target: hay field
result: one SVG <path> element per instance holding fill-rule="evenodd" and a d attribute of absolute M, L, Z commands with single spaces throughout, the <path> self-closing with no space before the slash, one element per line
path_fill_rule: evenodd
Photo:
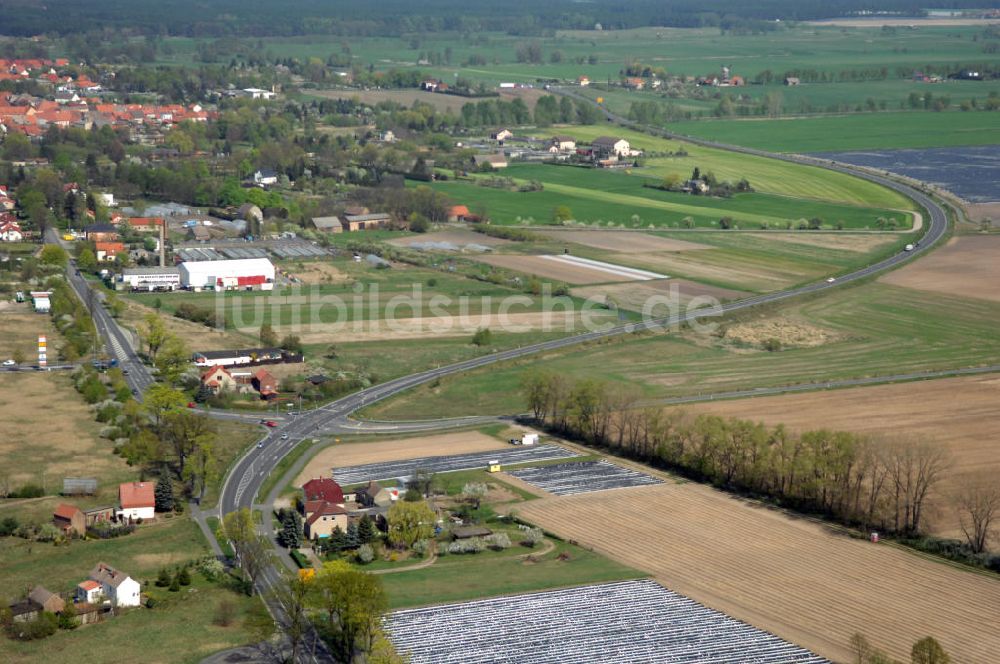
<path fill-rule="evenodd" d="M 447 315 L 420 317 L 409 317 L 380 320 L 361 320 L 333 323 L 309 323 L 284 326 L 278 325 L 273 328 L 279 337 L 290 334 L 298 335 L 303 344 L 326 344 L 342 342 L 347 337 L 353 342 L 459 337 L 471 337 L 479 328 L 486 328 L 494 332 L 507 332 L 521 334 L 536 332 L 562 332 L 569 333 L 614 319 L 614 313 L 602 310 L 583 312 L 555 310 L 549 311 L 519 312 L 515 306 L 511 312 L 477 312 L 459 315 Z M 248 335 L 254 334 L 257 328 L 248 327 L 240 329 Z"/>
<path fill-rule="evenodd" d="M 994 287 L 1000 277 L 1000 236 L 965 236 L 951 238 L 945 246 L 920 259 L 882 277 L 880 281 L 893 285 L 938 293 L 983 299 L 1000 303 L 1000 289 Z"/>
<path fill-rule="evenodd" d="M 466 431 L 453 433 L 376 441 L 338 444 L 323 449 L 310 460 L 293 483 L 299 487 L 311 477 L 329 477 L 333 468 L 410 459 L 429 456 L 443 456 L 509 449 L 509 445 L 498 439 L 477 431 Z"/>
<path fill-rule="evenodd" d="M 97 477 L 102 490 L 117 482 L 134 479 L 136 472 L 128 467 L 122 459 L 112 454 L 113 443 L 98 437 L 100 426 L 93 419 L 93 415 L 72 386 L 68 375 L 55 372 L 41 373 L 33 372 L 4 373 L 0 379 L 0 420 L 3 424 L 3 434 L 0 438 L 0 476 L 14 489 L 28 483 L 40 484 L 51 494 L 61 489 L 63 478 L 67 476 Z"/>
<path fill-rule="evenodd" d="M 793 519 L 781 512 L 731 497 L 699 484 L 668 484 L 618 491 L 613 502 L 600 493 L 535 500 L 519 505 L 519 516 L 561 537 L 571 539 L 609 557 L 653 574 L 665 587 L 836 661 L 849 661 L 848 639 L 859 631 L 895 658 L 906 659 L 913 641 L 933 634 L 957 662 L 988 662 L 1000 651 L 1000 633 L 994 627 L 1000 604 L 1000 580 L 964 571 L 885 545 L 850 539 L 808 519 Z"/>
<path fill-rule="evenodd" d="M 0 318 L 3 334 L 0 334 L 0 361 L 11 358 L 15 351 L 19 350 L 25 355 L 25 365 L 37 365 L 37 337 L 44 334 L 48 337 L 50 362 L 56 356 L 56 352 L 61 343 L 53 326 L 50 316 L 33 313 L 29 303 L 0 302 Z"/>
<path fill-rule="evenodd" d="M 929 522 L 933 532 L 944 536 L 961 537 L 957 516 L 949 499 L 950 491 L 961 483 L 963 477 L 980 470 L 1000 471 L 1000 443 L 995 436 L 997 405 L 1000 400 L 1000 376 L 952 378 L 909 383 L 696 404 L 684 408 L 693 414 L 706 413 L 763 421 L 772 425 L 783 423 L 791 430 L 800 431 L 821 427 L 889 437 L 903 436 L 932 441 L 947 449 L 952 459 L 952 465 L 932 501 Z"/>

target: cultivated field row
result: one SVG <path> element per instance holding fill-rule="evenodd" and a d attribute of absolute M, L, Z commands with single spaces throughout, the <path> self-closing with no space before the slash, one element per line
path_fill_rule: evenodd
<path fill-rule="evenodd" d="M 850 636 L 858 631 L 896 658 L 908 658 L 911 644 L 929 634 L 938 639 L 956 662 L 988 662 L 1000 651 L 1000 633 L 995 628 L 996 615 L 1000 614 L 1000 581 L 919 557 L 885 544 L 874 544 L 832 532 L 822 525 L 730 497 L 706 487 L 690 484 L 666 484 L 623 491 L 611 502 L 601 493 L 535 500 L 520 506 L 520 516 L 562 537 L 572 539 L 603 554 L 646 571 L 670 589 L 834 660 L 848 661 Z"/>

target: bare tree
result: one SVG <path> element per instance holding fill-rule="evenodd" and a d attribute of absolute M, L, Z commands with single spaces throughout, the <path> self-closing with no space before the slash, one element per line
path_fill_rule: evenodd
<path fill-rule="evenodd" d="M 918 533 L 920 528 L 927 498 L 939 481 L 949 465 L 949 457 L 944 449 L 921 441 L 897 440 L 885 445 L 883 459 L 887 468 L 890 487 L 893 494 L 894 520 L 894 530 L 902 532 Z"/>
<path fill-rule="evenodd" d="M 992 472 L 983 470 L 963 478 L 954 496 L 955 506 L 958 512 L 962 530 L 971 549 L 977 554 L 985 551 L 990 540 L 994 535 L 994 522 L 1000 512 L 1000 485 Z"/>

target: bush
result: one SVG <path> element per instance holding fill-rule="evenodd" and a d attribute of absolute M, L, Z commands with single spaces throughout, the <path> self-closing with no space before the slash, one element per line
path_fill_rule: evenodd
<path fill-rule="evenodd" d="M 154 584 L 158 587 L 168 587 L 171 583 L 171 576 L 165 568 L 161 568 L 158 573 L 157 579 Z"/>
<path fill-rule="evenodd" d="M 220 561 L 214 558 L 204 558 L 197 566 L 198 570 L 206 580 L 214 582 L 224 577 L 225 573 L 225 567 Z"/>
<path fill-rule="evenodd" d="M 177 576 L 174 576 L 170 584 L 169 589 L 170 592 L 179 592 L 181 587 Z"/>
<path fill-rule="evenodd" d="M 44 496 L 45 494 L 43 487 L 33 484 L 26 484 L 9 496 L 12 498 L 36 498 Z"/>
<path fill-rule="evenodd" d="M 415 542 L 414 543 L 411 548 L 412 548 L 413 552 L 422 557 L 426 555 L 429 550 L 430 546 L 428 540 L 422 539 Z"/>
<path fill-rule="evenodd" d="M 111 539 L 131 534 L 135 531 L 135 524 L 114 524 L 107 522 L 99 522 L 87 528 L 87 535 L 99 539 Z"/>
<path fill-rule="evenodd" d="M 177 580 L 181 586 L 191 586 L 191 579 L 190 574 L 187 567 L 182 567 L 177 574 Z"/>
<path fill-rule="evenodd" d="M 369 544 L 363 544 L 358 547 L 356 554 L 358 561 L 364 564 L 370 563 L 374 558 L 374 552 L 373 547 Z"/>
<path fill-rule="evenodd" d="M 16 518 L 11 516 L 7 516 L 0 523 L 0 536 L 5 537 L 13 535 L 18 528 L 19 524 Z"/>
<path fill-rule="evenodd" d="M 299 568 L 303 569 L 311 567 L 308 558 L 298 550 L 291 550 L 289 553 L 294 562 L 296 563 Z"/>
<path fill-rule="evenodd" d="M 156 600 L 152 597 L 148 597 L 145 603 L 146 608 L 150 609 L 154 608 L 156 604 Z"/>
<path fill-rule="evenodd" d="M 493 534 L 486 538 L 487 542 L 490 546 L 492 548 L 496 550 L 503 550 L 509 548 L 511 545 L 511 541 L 509 535 L 504 532 L 499 532 Z"/>
<path fill-rule="evenodd" d="M 17 640 L 28 641 L 41 639 L 52 635 L 58 630 L 58 619 L 56 615 L 47 611 L 43 611 L 37 619 L 24 623 L 17 623 L 11 622 L 6 627 L 8 636 L 13 639 Z"/>
<path fill-rule="evenodd" d="M 472 338 L 472 344 L 478 347 L 487 346 L 492 342 L 492 333 L 488 328 L 482 327 L 475 332 Z"/>
<path fill-rule="evenodd" d="M 531 528 L 526 531 L 522 543 L 526 546 L 533 547 L 544 540 L 544 533 L 539 528 Z"/>
<path fill-rule="evenodd" d="M 53 524 L 48 522 L 41 524 L 36 535 L 36 540 L 44 542 L 56 541 L 62 537 L 61 531 Z"/>

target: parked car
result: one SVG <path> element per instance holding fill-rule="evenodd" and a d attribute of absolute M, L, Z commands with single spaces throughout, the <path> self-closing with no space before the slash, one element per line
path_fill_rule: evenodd
<path fill-rule="evenodd" d="M 3 362 L 3 366 L 9 367 L 11 366 L 15 366 L 17 363 L 12 359 L 8 359 L 4 361 Z"/>
<path fill-rule="evenodd" d="M 188 402 L 187 405 L 188 408 L 197 408 L 197 403 L 193 402 Z"/>

